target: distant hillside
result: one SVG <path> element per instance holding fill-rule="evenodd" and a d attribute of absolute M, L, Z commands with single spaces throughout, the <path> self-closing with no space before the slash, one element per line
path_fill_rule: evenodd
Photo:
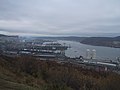
<path fill-rule="evenodd" d="M 120 90 L 120 75 L 115 73 L 109 72 L 97 72 L 93 70 L 90 70 L 79 67 L 76 67 L 76 66 L 69 63 L 63 64 L 59 64 L 54 61 L 48 61 L 36 60 L 35 58 L 29 57 L 19 57 L 13 58 L 1 55 L 0 56 L 0 90 Z"/>
<path fill-rule="evenodd" d="M 48 39 L 60 40 L 64 40 L 75 41 L 80 42 L 84 44 L 86 44 L 98 46 L 102 46 L 111 47 L 120 48 L 120 36 L 114 37 L 76 37 L 72 36 L 70 37 L 41 37 L 39 38 Z"/>
<path fill-rule="evenodd" d="M 120 36 L 118 36 L 114 38 L 115 40 L 120 41 Z"/>
<path fill-rule="evenodd" d="M 87 38 L 81 41 L 81 43 L 86 44 L 98 46 L 104 46 L 111 47 L 120 48 L 120 36 L 116 37 L 93 37 Z"/>
<path fill-rule="evenodd" d="M 6 37 L 7 35 L 0 34 L 0 37 Z"/>
<path fill-rule="evenodd" d="M 81 41 L 85 39 L 87 37 L 79 37 L 72 36 L 68 37 L 36 37 L 42 39 L 46 39 L 59 40 L 63 40 L 76 41 L 80 42 Z"/>
<path fill-rule="evenodd" d="M 19 37 L 16 35 L 8 35 L 0 34 L 0 37 Z"/>

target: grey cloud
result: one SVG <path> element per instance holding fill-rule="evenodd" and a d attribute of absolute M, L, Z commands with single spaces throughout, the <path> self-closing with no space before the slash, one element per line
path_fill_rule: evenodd
<path fill-rule="evenodd" d="M 120 33 L 120 4 L 119 6 L 120 1 L 118 0 L 1 0 L 0 3 L 0 29 L 2 29 L 7 32 L 14 33 L 27 33 L 53 35 L 78 35 L 82 33 L 92 33 L 90 32 L 99 33 L 105 33 L 109 32 L 114 33 Z"/>

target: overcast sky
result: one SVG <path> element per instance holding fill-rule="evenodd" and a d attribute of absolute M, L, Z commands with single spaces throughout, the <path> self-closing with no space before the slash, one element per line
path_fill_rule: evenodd
<path fill-rule="evenodd" d="M 120 34 L 120 0 L 0 0 L 0 33 L 12 34 L 29 35 L 61 35 L 78 36 L 84 33 L 84 34 L 93 33 L 116 33 Z"/>

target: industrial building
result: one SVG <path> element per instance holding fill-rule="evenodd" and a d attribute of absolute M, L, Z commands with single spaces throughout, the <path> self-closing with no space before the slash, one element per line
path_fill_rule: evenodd
<path fill-rule="evenodd" d="M 86 52 L 86 59 L 96 59 L 96 50 L 94 48 L 92 51 L 89 49 L 87 49 Z"/>

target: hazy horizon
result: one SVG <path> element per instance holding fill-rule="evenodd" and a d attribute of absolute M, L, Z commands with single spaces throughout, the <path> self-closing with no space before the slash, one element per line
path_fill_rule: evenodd
<path fill-rule="evenodd" d="M 46 35 L 32 34 L 23 34 L 25 33 L 21 34 L 12 34 L 11 32 L 11 34 L 3 32 L 0 32 L 0 34 L 13 36 L 17 36 L 15 35 L 22 37 L 115 37 L 120 36 L 120 34 L 118 33 L 90 33 L 92 34 L 88 33 L 84 33 L 77 35 Z"/>

